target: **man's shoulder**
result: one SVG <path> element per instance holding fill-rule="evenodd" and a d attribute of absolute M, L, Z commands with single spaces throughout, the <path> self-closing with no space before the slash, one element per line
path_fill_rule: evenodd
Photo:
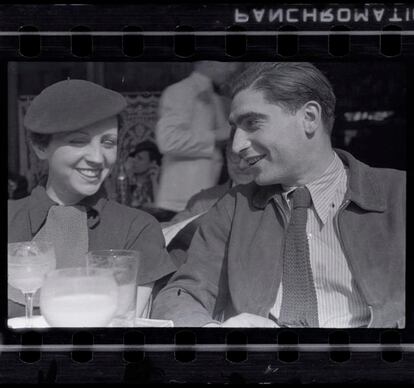
<path fill-rule="evenodd" d="M 241 202 L 246 204 L 251 203 L 257 192 L 259 187 L 255 182 L 249 182 L 251 183 L 237 185 L 233 187 L 228 190 L 224 194 L 220 199 L 219 202 L 230 204 L 234 204 L 236 202 Z"/>
<path fill-rule="evenodd" d="M 373 168 L 374 175 L 376 173 L 375 179 L 380 188 L 382 192 L 384 197 L 387 198 L 387 202 L 395 203 L 396 199 L 400 199 L 402 195 L 403 204 L 405 203 L 406 189 L 406 185 L 407 175 L 405 171 L 388 168 Z"/>
<path fill-rule="evenodd" d="M 406 184 L 406 180 L 407 176 L 406 171 L 391 168 L 377 167 L 372 167 L 368 166 L 368 170 L 372 177 L 372 180 L 376 182 L 378 186 L 384 190 L 389 191 L 389 190 L 394 191 L 404 188 Z"/>
<path fill-rule="evenodd" d="M 398 170 L 393 168 L 388 168 L 371 166 L 354 157 L 349 153 L 345 151 L 336 149 L 336 151 L 344 162 L 350 169 L 352 175 L 356 175 L 358 185 L 363 187 L 370 182 L 376 187 L 380 189 L 396 188 L 397 189 L 402 186 L 405 186 L 406 178 L 406 172 L 402 170 Z"/>
<path fill-rule="evenodd" d="M 394 168 L 373 167 L 370 167 L 374 174 L 375 174 L 387 180 L 394 181 L 401 181 L 401 182 L 406 180 L 406 171 L 402 170 L 392 169 Z"/>
<path fill-rule="evenodd" d="M 234 196 L 240 196 L 248 198 L 252 198 L 257 192 L 262 187 L 268 187 L 266 186 L 260 186 L 253 181 L 251 182 L 246 184 L 242 184 L 236 185 L 229 190 Z"/>
<path fill-rule="evenodd" d="M 193 204 L 200 201 L 208 201 L 206 202 L 212 201 L 216 201 L 222 197 L 230 188 L 227 182 L 226 183 L 219 185 L 214 186 L 206 189 L 204 189 L 199 192 L 195 194 L 190 198 L 189 203 Z"/>
<path fill-rule="evenodd" d="M 404 206 L 406 199 L 406 172 L 404 171 L 391 168 L 377 167 L 370 166 L 362 162 L 358 161 L 357 165 L 353 162 L 355 177 L 350 179 L 351 192 L 354 193 L 357 198 L 368 206 L 394 209 L 402 204 Z"/>

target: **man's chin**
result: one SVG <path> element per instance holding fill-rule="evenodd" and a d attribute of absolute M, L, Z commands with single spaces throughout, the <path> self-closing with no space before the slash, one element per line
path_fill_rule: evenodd
<path fill-rule="evenodd" d="M 277 184 L 278 182 L 277 183 L 274 179 L 270 179 L 263 177 L 258 176 L 254 178 L 255 183 L 260 186 L 265 186 Z"/>
<path fill-rule="evenodd" d="M 259 179 L 256 179 L 254 180 L 256 184 L 260 186 L 265 186 L 270 184 L 266 182 L 268 181 L 264 181 Z"/>

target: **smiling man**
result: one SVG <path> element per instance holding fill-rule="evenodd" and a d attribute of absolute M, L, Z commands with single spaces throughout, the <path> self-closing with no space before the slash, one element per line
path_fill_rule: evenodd
<path fill-rule="evenodd" d="M 335 95 L 327 78 L 311 63 L 281 63 L 256 63 L 248 67 L 234 83 L 230 120 L 233 138 L 233 151 L 241 157 L 241 167 L 248 167 L 254 176 L 254 183 L 234 187 L 207 213 L 193 239 L 188 252 L 188 259 L 154 301 L 153 318 L 173 319 L 176 326 L 235 327 L 317 327 L 326 328 L 379 327 L 405 327 L 405 172 L 389 169 L 372 168 L 343 151 L 331 147 L 331 133 L 334 123 Z"/>

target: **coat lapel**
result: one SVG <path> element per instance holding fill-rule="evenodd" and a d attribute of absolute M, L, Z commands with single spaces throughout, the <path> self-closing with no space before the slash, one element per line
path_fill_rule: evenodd
<path fill-rule="evenodd" d="M 284 238 L 283 221 L 272 200 L 264 209 L 255 209 L 249 206 L 247 197 L 240 197 L 236 206 L 235 217 L 233 221 L 233 229 L 229 244 L 229 258 L 228 262 L 229 288 L 234 308 L 237 313 L 246 312 L 266 316 L 274 303 L 281 278 L 282 268 L 282 251 Z M 258 203 L 263 203 L 265 197 L 267 203 L 272 198 L 275 188 L 271 189 L 267 188 L 265 192 L 259 190 L 259 198 Z M 246 212 L 246 207 L 250 207 L 252 211 Z"/>

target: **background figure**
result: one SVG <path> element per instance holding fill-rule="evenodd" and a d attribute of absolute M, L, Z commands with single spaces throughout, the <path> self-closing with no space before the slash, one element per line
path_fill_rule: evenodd
<path fill-rule="evenodd" d="M 228 141 L 225 150 L 228 180 L 223 183 L 201 191 L 190 198 L 184 211 L 178 213 L 168 222 L 162 223 L 163 229 L 170 226 L 195 216 L 200 215 L 182 228 L 167 246 L 170 256 L 178 268 L 187 260 L 187 250 L 191 242 L 192 238 L 204 215 L 209 209 L 233 187 L 240 184 L 247 184 L 251 182 L 254 177 L 249 169 L 244 168 L 240 168 L 240 157 L 232 151 L 232 141 Z"/>
<path fill-rule="evenodd" d="M 15 173 L 11 171 L 8 171 L 8 199 L 19 199 L 24 197 L 28 195 L 28 184 L 27 179 L 23 176 L 19 174 Z"/>
<path fill-rule="evenodd" d="M 154 142 L 147 140 L 138 144 L 129 154 L 125 164 L 127 174 L 129 183 L 129 192 L 130 198 L 129 205 L 136 208 L 152 207 L 154 202 L 154 196 L 157 191 L 160 167 L 162 156 Z"/>
<path fill-rule="evenodd" d="M 245 184 L 249 183 L 253 180 L 253 176 L 250 170 L 240 167 L 240 157 L 232 151 L 232 141 L 228 141 L 226 145 L 225 152 L 226 157 L 225 162 L 228 178 L 224 183 L 202 190 L 190 198 L 184 211 L 178 213 L 168 222 L 161 225 L 165 227 L 184 220 L 207 211 L 231 188 L 239 184 Z"/>
<path fill-rule="evenodd" d="M 229 129 L 225 104 L 222 97 L 215 92 L 214 87 L 222 87 L 227 79 L 237 68 L 239 64 L 209 61 L 195 62 L 194 70 L 190 76 L 166 89 L 161 98 L 159 110 L 159 119 L 155 129 L 157 145 L 164 156 L 162 165 L 159 189 L 156 198 L 156 207 L 176 212 L 183 211 L 190 197 L 201 190 L 214 186 L 218 181 L 223 161 L 221 148 L 229 136 Z"/>

